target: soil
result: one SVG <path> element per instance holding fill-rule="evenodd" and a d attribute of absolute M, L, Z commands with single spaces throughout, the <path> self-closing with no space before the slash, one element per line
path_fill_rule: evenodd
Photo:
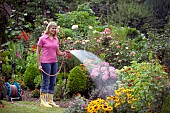
<path fill-rule="evenodd" d="M 40 104 L 40 98 L 35 98 L 31 97 L 31 92 L 29 91 L 23 91 L 21 97 L 22 97 L 22 101 L 31 101 L 35 102 L 35 105 L 38 104 L 36 105 Z M 70 100 L 62 100 L 58 101 L 60 100 L 54 101 L 54 102 L 62 108 L 68 108 L 71 104 L 71 102 L 75 100 L 72 99 L 68 99 Z"/>

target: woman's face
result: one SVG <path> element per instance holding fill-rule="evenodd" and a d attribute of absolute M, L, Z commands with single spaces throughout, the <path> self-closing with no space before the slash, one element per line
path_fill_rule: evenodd
<path fill-rule="evenodd" d="M 49 29 L 49 34 L 54 35 L 56 34 L 58 30 L 57 26 L 52 25 Z"/>

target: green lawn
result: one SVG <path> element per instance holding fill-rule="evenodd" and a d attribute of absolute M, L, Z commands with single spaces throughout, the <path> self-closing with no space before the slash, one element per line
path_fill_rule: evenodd
<path fill-rule="evenodd" d="M 9 102 L 3 100 L 4 107 L 3 109 L 1 104 L 0 107 L 0 113 L 62 113 L 65 108 L 56 108 L 54 107 L 50 108 L 46 108 L 39 106 L 39 103 L 35 104 L 35 102 L 21 101 L 15 101 L 13 104 Z"/>

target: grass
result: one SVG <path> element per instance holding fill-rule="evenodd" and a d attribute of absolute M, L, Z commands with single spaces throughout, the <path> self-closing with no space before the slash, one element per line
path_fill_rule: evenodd
<path fill-rule="evenodd" d="M 1 104 L 0 106 L 0 113 L 63 113 L 63 112 L 65 108 L 57 108 L 53 107 L 51 108 L 47 108 L 39 106 L 39 103 L 35 104 L 35 102 L 23 101 L 15 101 L 13 104 L 9 102 L 2 100 L 2 101 L 4 105 L 4 109 Z"/>

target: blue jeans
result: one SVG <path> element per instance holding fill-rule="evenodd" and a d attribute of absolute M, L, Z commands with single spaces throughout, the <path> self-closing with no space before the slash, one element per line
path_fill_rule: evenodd
<path fill-rule="evenodd" d="M 54 90 L 56 82 L 56 76 L 52 76 L 46 75 L 43 71 L 42 73 L 42 84 L 40 90 L 40 92 L 45 93 L 54 94 Z M 52 75 L 57 73 L 58 69 L 58 63 L 56 62 L 54 63 L 41 63 L 42 67 L 43 70 L 48 74 Z"/>

